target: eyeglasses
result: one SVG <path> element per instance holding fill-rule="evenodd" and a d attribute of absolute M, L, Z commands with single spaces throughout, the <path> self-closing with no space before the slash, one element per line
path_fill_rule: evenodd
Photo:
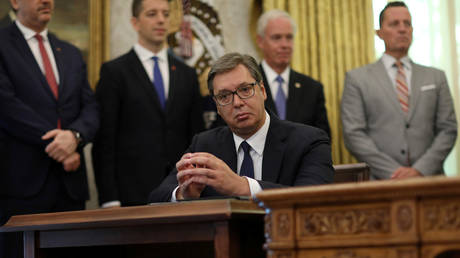
<path fill-rule="evenodd" d="M 253 96 L 255 93 L 254 87 L 259 84 L 256 82 L 252 83 L 249 83 L 236 89 L 235 91 L 225 91 L 218 94 L 214 96 L 215 101 L 221 106 L 229 105 L 233 102 L 235 93 L 241 99 L 247 99 Z"/>

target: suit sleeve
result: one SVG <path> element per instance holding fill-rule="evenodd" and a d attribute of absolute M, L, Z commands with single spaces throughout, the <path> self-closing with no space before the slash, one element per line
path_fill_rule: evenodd
<path fill-rule="evenodd" d="M 333 182 L 334 172 L 332 165 L 331 149 L 329 139 L 325 132 L 320 130 L 315 129 L 309 137 L 313 139 L 298 150 L 297 149 L 301 144 L 300 137 L 296 137 L 295 142 L 291 142 L 291 144 L 296 146 L 296 151 L 288 151 L 284 158 L 284 162 L 292 163 L 293 164 L 298 162 L 299 164 L 293 172 L 293 182 L 289 184 L 287 183 L 276 183 L 265 181 L 258 181 L 263 189 L 280 188 L 294 186 L 304 186 L 325 184 Z M 295 156 L 297 160 L 288 159 Z M 280 173 L 286 173 L 289 171 L 285 170 Z M 282 174 L 279 178 L 283 178 Z"/>
<path fill-rule="evenodd" d="M 330 128 L 327 115 L 327 111 L 325 105 L 324 87 L 320 82 L 319 85 L 319 91 L 317 99 L 316 113 L 316 117 L 315 126 L 322 129 L 327 133 L 330 138 L 331 136 Z"/>
<path fill-rule="evenodd" d="M 0 60 L 0 119 L 1 127 L 5 129 L 7 133 L 30 144 L 42 145 L 44 146 L 48 143 L 44 141 L 41 138 L 46 132 L 55 128 L 55 126 L 50 123 L 29 106 L 16 96 L 15 89 L 15 85 L 13 85 L 7 72 L 4 67 L 3 60 Z"/>
<path fill-rule="evenodd" d="M 447 156 L 452 149 L 455 143 L 457 135 L 457 122 L 452 99 L 445 74 L 440 71 L 438 81 L 440 82 L 435 85 L 439 87 L 437 104 L 436 119 L 434 126 L 435 137 L 430 147 L 426 151 L 413 165 L 413 167 L 425 175 L 431 175 L 437 173 L 438 168 L 442 167 L 442 165 Z"/>
<path fill-rule="evenodd" d="M 80 98 L 81 104 L 80 111 L 78 116 L 67 128 L 75 130 L 82 134 L 85 143 L 90 142 L 94 139 L 96 133 L 99 127 L 99 112 L 98 105 L 95 98 L 94 94 L 88 82 L 87 77 L 87 69 L 85 64 L 80 53 L 78 52 L 78 57 L 81 61 L 78 71 L 74 72 L 81 74 L 78 78 L 82 81 L 79 82 L 80 88 Z"/>
<path fill-rule="evenodd" d="M 204 130 L 203 105 L 203 98 L 200 93 L 200 88 L 197 75 L 194 69 L 190 69 L 190 75 L 192 91 L 192 97 L 193 101 L 190 112 L 190 119 L 189 123 L 190 127 L 189 134 L 190 132 L 189 139 L 191 139 L 196 134 Z"/>
<path fill-rule="evenodd" d="M 359 161 L 365 162 L 372 168 L 376 168 L 371 172 L 379 178 L 386 178 L 396 169 L 401 166 L 398 162 L 386 154 L 379 150 L 375 143 L 367 132 L 367 123 L 365 105 L 365 101 L 361 89 L 365 85 L 361 85 L 354 79 L 352 74 L 347 73 L 346 76 L 344 89 L 341 104 L 341 116 L 345 146 Z"/>
<path fill-rule="evenodd" d="M 119 197 L 115 171 L 116 162 L 115 158 L 116 148 L 118 117 L 121 99 L 120 86 L 117 80 L 117 72 L 110 69 L 105 63 L 101 68 L 100 79 L 96 88 L 96 97 L 100 106 L 101 114 L 101 125 L 94 142 L 93 147 L 93 160 L 96 183 L 98 190 L 100 204 L 110 201 L 119 200 Z"/>

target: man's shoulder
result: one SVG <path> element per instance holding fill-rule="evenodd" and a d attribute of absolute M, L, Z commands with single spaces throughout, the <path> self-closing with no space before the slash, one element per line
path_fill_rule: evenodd
<path fill-rule="evenodd" d="M 304 141 L 310 142 L 320 140 L 329 140 L 327 133 L 323 130 L 319 128 L 304 124 L 285 120 L 277 120 L 279 119 L 273 121 L 273 128 L 272 126 L 273 133 L 278 134 L 280 131 L 287 135 L 288 139 L 294 140 L 297 143 L 306 142 Z"/>
<path fill-rule="evenodd" d="M 51 32 L 49 32 L 48 35 L 48 37 L 51 43 L 55 45 L 54 47 L 59 48 L 57 49 L 62 49 L 62 51 L 70 50 L 72 51 L 76 51 L 79 53 L 81 53 L 80 49 L 76 47 L 76 46 L 69 42 L 60 38 L 55 34 Z"/>
<path fill-rule="evenodd" d="M 294 80 L 294 82 L 299 82 L 303 84 L 308 85 L 320 87 L 322 88 L 322 84 L 320 81 L 316 80 L 309 76 L 305 74 L 299 72 L 291 68 L 291 71 L 292 77 Z"/>
<path fill-rule="evenodd" d="M 168 65 L 176 67 L 174 68 L 176 69 L 190 72 L 194 72 L 196 75 L 195 69 L 186 64 L 183 60 L 179 59 L 176 55 L 169 53 L 168 52 L 168 57 L 170 64 Z"/>

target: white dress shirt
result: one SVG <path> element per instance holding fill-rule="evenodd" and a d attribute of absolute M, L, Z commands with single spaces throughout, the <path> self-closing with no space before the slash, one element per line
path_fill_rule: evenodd
<path fill-rule="evenodd" d="M 385 53 L 382 56 L 382 60 L 386 70 L 393 84 L 395 90 L 395 92 L 397 88 L 396 81 L 396 77 L 398 69 L 395 65 L 396 59 L 396 58 Z M 409 95 L 411 91 L 411 74 L 412 66 L 410 60 L 408 56 L 406 56 L 400 59 L 400 60 L 403 65 L 403 68 L 408 89 Z"/>
<path fill-rule="evenodd" d="M 39 49 L 39 45 L 38 41 L 34 36 L 38 33 L 30 29 L 25 26 L 17 19 L 15 22 L 28 44 L 34 57 L 42 72 L 45 76 L 45 69 L 43 63 L 42 57 Z M 56 81 L 59 86 L 59 75 L 54 55 L 50 44 L 47 36 L 49 31 L 46 29 L 39 33 L 42 36 L 45 49 L 48 55 L 56 80 Z"/>
<path fill-rule="evenodd" d="M 134 44 L 134 50 L 141 62 L 151 82 L 153 82 L 153 75 L 154 61 L 151 57 L 157 56 L 160 69 L 164 85 L 164 91 L 166 101 L 168 99 L 169 87 L 169 73 L 168 60 L 167 49 L 166 47 L 161 50 L 156 54 L 145 48 L 138 43 Z"/>
<path fill-rule="evenodd" d="M 276 97 L 278 90 L 279 84 L 276 80 L 276 79 L 278 75 L 268 64 L 264 59 L 261 63 L 267 79 L 269 85 L 265 85 L 266 88 L 269 87 L 274 102 L 276 103 Z M 283 79 L 282 88 L 285 95 L 286 99 L 288 99 L 288 95 L 289 91 L 288 92 L 289 78 L 290 68 L 289 66 L 280 74 L 279 74 Z"/>

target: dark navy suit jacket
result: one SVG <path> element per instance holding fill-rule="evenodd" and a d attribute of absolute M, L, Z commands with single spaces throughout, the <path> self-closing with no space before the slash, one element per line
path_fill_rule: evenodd
<path fill-rule="evenodd" d="M 286 107 L 286 120 L 301 123 L 323 129 L 330 136 L 330 128 L 327 116 L 327 112 L 325 106 L 325 99 L 323 91 L 323 87 L 321 83 L 315 80 L 310 77 L 295 71 L 291 68 L 289 75 L 288 96 Z M 261 71 L 267 95 L 265 103 L 266 108 L 277 114 L 277 109 L 274 101 L 273 100 L 273 94 L 271 91 L 264 71 L 262 65 L 260 65 L 260 71 Z"/>
<path fill-rule="evenodd" d="M 329 139 L 324 131 L 313 127 L 287 121 L 279 120 L 275 115 L 271 114 L 270 119 L 270 124 L 264 148 L 262 167 L 262 180 L 258 181 L 263 189 L 278 188 L 290 186 L 296 186 L 315 185 L 333 182 L 334 171 L 332 166 L 331 151 Z M 226 163 L 233 171 L 237 171 L 237 155 L 231 130 L 226 126 L 204 132 L 195 136 L 187 152 L 207 152 L 212 154 Z M 178 185 L 176 177 L 177 172 L 175 168 L 161 185 L 150 194 L 150 202 L 156 202 L 169 201 L 173 191 Z M 210 187 L 206 187 L 202 193 L 201 197 L 206 197 L 219 196 L 220 194 Z"/>
<path fill-rule="evenodd" d="M 182 155 L 189 145 L 193 136 L 203 130 L 202 98 L 199 92 L 198 79 L 195 70 L 168 54 L 169 76 L 169 92 L 165 109 L 161 108 L 156 91 L 134 49 L 115 59 L 104 64 L 101 68 L 101 78 L 96 89 L 96 96 L 101 108 L 101 128 L 96 137 L 93 148 L 93 159 L 100 204 L 118 199 L 123 206 L 147 204 L 150 191 L 159 185 Z"/>
<path fill-rule="evenodd" d="M 99 124 L 99 118 L 96 101 L 87 80 L 86 66 L 78 49 L 49 33 L 48 37 L 54 54 L 59 74 L 59 98 L 56 100 L 27 43 L 16 24 L 12 24 L 0 30 L 0 198 L 26 198 L 39 193 L 50 171 L 50 166 L 54 161 L 45 153 L 45 147 L 51 141 L 44 141 L 40 138 L 47 132 L 56 128 L 59 118 L 63 129 L 72 129 L 81 133 L 86 141 L 90 141 L 94 137 Z M 67 173 L 62 178 L 70 196 L 76 200 L 84 200 L 88 198 L 88 190 L 83 155 L 81 155 L 82 164 L 77 172 Z"/>

